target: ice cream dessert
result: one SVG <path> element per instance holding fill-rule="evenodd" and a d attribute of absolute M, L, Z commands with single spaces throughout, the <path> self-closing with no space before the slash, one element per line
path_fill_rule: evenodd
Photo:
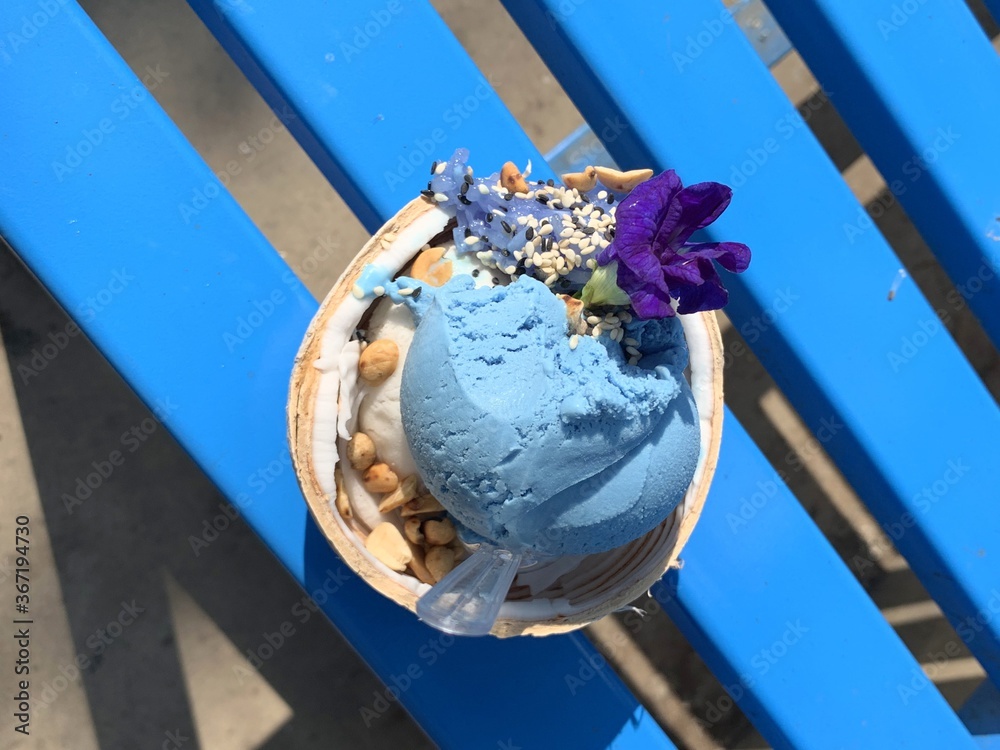
<path fill-rule="evenodd" d="M 476 289 L 470 276 L 456 276 L 428 300 L 425 294 L 413 305 L 418 323 L 403 372 L 400 403 L 403 429 L 423 482 L 462 526 L 499 545 L 548 555 L 587 554 L 612 549 L 647 532 L 674 509 L 692 480 L 699 452 L 699 428 L 693 397 L 683 375 L 688 353 L 676 318 L 630 322 L 623 328 L 643 357 L 639 365 L 628 365 L 621 345 L 607 337 L 584 337 L 571 349 L 565 303 L 540 282 L 525 274 L 509 285 Z"/>
<path fill-rule="evenodd" d="M 485 177 L 476 177 L 462 149 L 445 162 L 435 163 L 425 192 L 376 235 L 321 308 L 322 347 L 307 339 L 300 354 L 321 374 L 315 392 L 301 396 L 316 412 L 290 422 L 290 433 L 308 421 L 311 458 L 303 470 L 336 512 L 331 542 L 378 589 L 419 593 L 468 567 L 483 547 L 512 551 L 539 564 L 518 570 L 507 601 L 534 605 L 517 611 L 527 621 L 556 613 L 568 624 L 650 584 L 674 556 L 679 505 L 703 500 L 717 449 L 721 387 L 715 322 L 697 313 L 718 308 L 727 300 L 715 263 L 735 273 L 746 269 L 750 250 L 736 243 L 695 243 L 690 236 L 716 219 L 729 203 L 730 190 L 713 182 L 684 187 L 675 174 L 593 168 L 552 181 L 531 181 L 511 163 Z M 523 632 L 508 624 L 493 632 Z"/>

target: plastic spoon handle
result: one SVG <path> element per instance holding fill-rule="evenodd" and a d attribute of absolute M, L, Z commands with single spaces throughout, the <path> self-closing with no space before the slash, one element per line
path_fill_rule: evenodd
<path fill-rule="evenodd" d="M 522 559 L 522 554 L 498 548 L 488 548 L 484 545 L 424 594 L 417 603 L 417 614 L 423 621 L 442 631 L 459 635 L 487 635 L 494 624 Z"/>

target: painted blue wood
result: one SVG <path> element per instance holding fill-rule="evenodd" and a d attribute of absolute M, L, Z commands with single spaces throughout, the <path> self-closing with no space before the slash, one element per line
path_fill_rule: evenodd
<path fill-rule="evenodd" d="M 985 4 L 990 11 L 994 19 L 1000 24 L 1000 0 L 985 0 Z"/>
<path fill-rule="evenodd" d="M 371 232 L 425 186 L 432 160 L 449 157 L 457 144 L 472 147 L 472 162 L 491 172 L 510 159 L 522 166 L 531 158 L 537 166 L 534 176 L 549 177 L 545 164 L 486 79 L 475 67 L 434 10 L 414 0 L 338 3 L 334 12 L 329 5 L 306 1 L 293 12 L 272 2 L 233 0 L 188 0 L 190 4 L 275 111 L 288 114 L 288 129 Z M 509 124 L 510 138 L 496 139 L 490 124 L 498 130 Z"/>
<path fill-rule="evenodd" d="M 149 406 L 168 401 L 176 407 L 165 424 L 307 590 L 320 598 L 329 617 L 442 748 L 554 747 L 673 748 L 654 721 L 580 635 L 554 639 L 456 640 L 430 630 L 345 570 L 309 517 L 289 463 L 284 415 L 291 361 L 317 303 L 285 265 L 78 6 L 68 2 L 0 65 L 0 232 Z M 0 6 L 0 28 L 13 28 L 39 9 L 34 0 L 11 0 Z M 359 722 L 375 722 L 387 696 L 358 696 Z M 584 679 L 571 690 L 566 675 Z M 469 125 L 462 138 L 471 140 L 476 127 Z"/>
<path fill-rule="evenodd" d="M 903 554 L 995 682 L 1000 676 L 1000 557 L 1000 523 L 994 499 L 1000 476 L 994 448 L 1000 441 L 1000 412 L 915 285 L 906 282 L 891 303 L 886 296 L 900 264 L 879 233 L 859 218 L 867 216 L 777 84 L 716 0 L 696 0 L 671 7 L 669 14 L 642 2 L 618 4 L 614 13 L 597 4 L 582 4 L 565 14 L 557 0 L 505 4 L 596 131 L 614 122 L 619 132 L 605 144 L 622 166 L 675 167 L 687 181 L 718 180 L 735 186 L 733 206 L 712 228 L 711 237 L 745 241 L 756 251 L 748 273 L 726 277 L 732 298 L 727 313 Z M 849 241 L 842 227 L 858 221 L 869 227 Z M 602 28 L 602 44 L 592 44 L 593 28 Z"/>
<path fill-rule="evenodd" d="M 961 708 L 959 712 L 959 716 L 971 732 L 976 735 L 981 747 L 1000 748 L 1000 690 L 988 680 L 983 682 Z"/>
<path fill-rule="evenodd" d="M 781 606 L 762 611 L 752 605 L 740 619 L 725 618 L 721 629 L 731 659 L 745 643 L 772 643 L 775 624 L 804 615 L 815 616 L 814 605 L 800 603 L 802 577 L 815 577 L 824 582 L 823 602 L 843 615 L 851 630 L 846 636 L 841 628 L 831 627 L 814 636 L 813 645 L 785 663 L 790 683 L 773 684 L 768 702 L 779 695 L 788 707 L 799 705 L 799 692 L 820 695 L 827 711 L 845 719 L 841 736 L 857 743 L 878 736 L 909 737 L 915 743 L 922 735 L 948 738 L 956 746 L 968 745 L 968 736 L 933 687 L 912 703 L 903 706 L 891 687 L 910 678 L 917 665 L 785 490 L 772 482 L 773 494 L 782 498 L 779 504 L 792 508 L 777 536 L 767 524 L 750 525 L 733 554 L 752 556 L 759 547 L 784 549 L 794 562 L 795 576 L 773 575 L 767 583 L 784 598 Z M 257 30 L 286 25 L 284 9 L 277 5 L 256 3 L 250 24 L 244 16 L 227 15 L 221 24 L 203 11 L 228 49 L 237 48 L 237 58 L 248 60 L 247 47 L 253 46 L 253 58 L 267 61 L 249 73 L 263 91 L 282 95 L 270 101 L 276 109 L 308 110 L 299 98 L 307 100 L 321 78 L 307 60 L 315 60 L 329 46 L 322 34 L 310 34 L 294 48 L 281 44 L 282 34 L 257 33 L 251 46 L 247 40 Z M 757 457 L 745 468 L 740 461 L 725 464 L 709 504 L 738 510 L 747 486 L 766 463 L 737 424 L 725 436 L 736 455 Z M 303 129 L 326 150 L 344 159 L 371 154 L 374 170 L 396 159 L 397 152 L 371 147 L 368 142 L 348 139 L 320 113 L 304 115 Z M 381 102 L 394 96 L 398 85 L 391 75 L 397 63 L 380 58 L 370 72 L 364 59 L 357 59 L 361 68 L 348 71 L 365 89 L 366 95 Z M 427 90 L 409 112 L 415 131 L 426 130 L 449 100 Z M 818 679 L 840 682 L 850 679 L 873 686 L 863 692 L 864 701 L 836 702 L 815 685 Z M 523 135 L 506 116 L 484 135 L 499 142 L 519 143 Z M 687 559 L 688 565 L 699 566 L 720 581 L 734 580 L 729 567 L 716 565 L 712 554 Z M 324 6 L 316 2 L 307 18 L 305 6 L 298 5 L 297 23 L 308 28 L 320 27 L 325 16 Z M 710 513 L 702 523 L 727 530 L 726 544 L 733 544 L 728 513 Z M 434 43 L 436 23 L 427 31 L 409 30 L 436 48 L 450 49 L 450 45 Z M 380 7 L 379 3 L 359 3 L 354 9 L 363 16 Z M 802 555 L 797 540 L 804 533 L 810 550 Z M 822 747 L 822 736 L 817 733 L 812 741 L 799 747 Z M 456 145 L 478 133 L 465 132 L 455 135 Z M 411 60 L 405 52 L 397 65 L 408 66 Z M 453 72 L 458 66 L 451 60 L 446 67 Z M 871 653 L 880 655 L 876 661 L 866 659 Z M 863 731 L 863 721 L 876 728 Z M 772 731 L 779 742 L 784 735 Z M 412 190 L 422 186 L 415 179 Z"/>
<path fill-rule="evenodd" d="M 652 592 L 760 732 L 774 747 L 801 750 L 812 748 L 948 748 L 972 746 L 966 730 L 802 508 L 733 417 L 728 413 L 717 475 L 698 526 L 682 554 L 683 568 L 669 572 Z"/>
<path fill-rule="evenodd" d="M 833 92 L 831 99 L 885 179 L 893 196 L 901 203 L 995 343 L 1000 343 L 1000 170 L 1000 155 L 995 148 L 1000 111 L 1000 60 L 967 5 L 959 0 L 929 3 L 882 0 L 857 4 L 826 0 L 771 0 L 770 6 L 825 90 Z"/>

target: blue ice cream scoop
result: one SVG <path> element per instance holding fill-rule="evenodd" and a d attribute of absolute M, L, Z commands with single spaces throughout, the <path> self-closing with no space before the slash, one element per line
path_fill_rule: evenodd
<path fill-rule="evenodd" d="M 418 325 L 402 371 L 400 399 L 403 430 L 423 481 L 458 523 L 499 548 L 532 555 L 590 554 L 612 549 L 642 536 L 664 520 L 682 499 L 692 479 L 699 456 L 700 432 L 694 399 L 683 374 L 688 356 L 679 320 L 634 321 L 626 327 L 643 356 L 638 365 L 627 365 L 620 345 L 607 338 L 581 337 L 575 349 L 569 345 L 565 304 L 543 284 L 525 275 L 508 286 L 476 288 L 471 277 L 458 275 L 442 287 L 407 301 Z"/>

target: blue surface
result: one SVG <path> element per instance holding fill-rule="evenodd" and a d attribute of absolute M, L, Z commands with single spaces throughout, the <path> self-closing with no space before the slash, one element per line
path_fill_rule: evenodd
<path fill-rule="evenodd" d="M 814 574 L 831 584 L 822 592 L 824 605 L 843 614 L 850 627 L 849 637 L 828 629 L 813 641 L 814 646 L 787 664 L 789 682 L 772 688 L 765 697 L 795 707 L 801 694 L 818 695 L 809 706 L 823 705 L 845 722 L 841 737 L 858 744 L 879 735 L 907 739 L 915 747 L 923 736 L 948 738 L 952 747 L 968 746 L 968 736 L 933 687 L 922 693 L 918 700 L 903 707 L 885 679 L 907 680 L 917 665 L 801 511 L 788 502 L 793 511 L 777 539 L 766 525 L 749 528 L 740 542 L 740 554 L 752 559 L 759 547 L 767 549 L 803 535 L 809 540 L 809 550 L 801 554 L 797 542 L 791 545 L 793 564 L 786 576 L 773 576 L 768 583 L 782 598 L 782 607 L 763 612 L 752 606 L 741 619 L 723 618 L 715 625 L 730 659 L 752 642 L 769 644 L 774 638 L 774 619 L 801 616 L 802 581 Z M 268 61 L 266 68 L 247 69 L 263 92 L 270 92 L 272 106 L 279 110 L 289 106 L 302 114 L 302 129 L 320 148 L 338 155 L 339 160 L 366 163 L 366 172 L 377 171 L 398 159 L 399 141 L 382 142 L 379 131 L 371 130 L 368 141 L 346 137 L 322 109 L 309 109 L 320 80 L 302 60 L 315 60 L 327 46 L 322 34 L 305 30 L 322 27 L 323 3 L 300 6 L 296 24 L 289 23 L 281 6 L 257 3 L 251 16 L 228 16 L 233 28 L 216 29 L 227 48 L 243 46 L 252 35 L 256 59 Z M 493 113 L 490 130 L 465 129 L 456 133 L 454 143 L 470 145 L 475 163 L 481 139 L 518 148 L 525 137 L 505 112 Z M 349 79 L 365 89 L 366 96 L 382 102 L 400 96 L 398 83 L 385 73 L 390 46 L 381 49 L 382 58 L 372 74 L 366 67 L 351 70 Z M 414 132 L 427 132 L 448 108 L 451 94 L 425 90 L 406 112 Z M 727 480 L 721 480 L 711 500 L 726 508 L 741 502 L 755 476 L 736 467 Z M 819 682 L 842 685 L 852 680 L 875 685 L 864 691 L 864 705 L 830 696 Z M 738 426 L 727 432 L 727 450 L 756 458 L 751 467 L 764 466 L 763 460 Z M 687 560 L 690 565 L 701 565 L 711 578 L 733 581 L 732 571 L 709 554 Z M 434 36 L 441 29 L 436 20 L 427 18 L 427 30 L 408 29 L 426 42 L 433 38 L 435 50 L 454 50 L 453 41 Z M 283 36 L 261 32 L 285 25 L 299 32 L 298 46 L 282 45 Z M 369 190 L 361 174 L 358 184 L 338 185 L 345 193 Z M 702 523 L 729 526 L 728 518 L 711 512 Z M 381 6 L 374 1 L 356 7 L 361 17 Z M 424 175 L 413 175 L 410 191 L 423 187 Z M 807 746 L 823 747 L 823 737 L 817 733 Z M 860 660 L 857 654 L 879 654 L 879 660 Z M 404 66 L 413 62 L 404 48 L 400 58 Z M 841 570 L 839 576 L 824 574 L 826 568 Z M 869 732 L 862 723 L 873 723 L 878 729 Z M 444 66 L 454 72 L 455 61 Z M 202 12 L 211 22 L 212 13 Z M 704 615 L 715 622 L 711 612 Z"/>
<path fill-rule="evenodd" d="M 599 5 L 583 4 L 568 16 L 557 13 L 558 0 L 507 3 L 507 7 L 591 124 L 615 120 L 628 124 L 607 148 L 623 167 L 676 168 L 686 181 L 718 180 L 735 186 L 733 205 L 711 228 L 712 239 L 745 241 L 755 252 L 748 273 L 726 277 L 732 300 L 726 312 L 901 551 L 995 682 L 1000 679 L 1000 617 L 986 617 L 996 605 L 1000 568 L 1000 521 L 995 498 L 1000 476 L 995 447 L 1000 441 L 1000 411 L 913 283 L 906 282 L 891 303 L 886 293 L 901 264 L 874 227 L 848 242 L 842 227 L 865 214 L 799 115 L 735 26 L 719 21 L 720 5 L 712 0 L 681 3 L 667 15 L 643 3 L 623 4 L 619 13 L 608 13 Z M 707 34 L 697 56 L 687 53 L 688 39 Z M 604 29 L 602 45 L 588 43 L 595 27 Z M 966 619 L 981 616 L 988 622 L 971 628 Z"/>
<path fill-rule="evenodd" d="M 918 690 L 909 687 L 924 674 L 801 507 L 731 415 L 727 414 L 718 470 L 699 524 L 682 554 L 683 568 L 669 572 L 652 592 L 760 732 L 774 747 L 801 750 L 809 748 L 963 748 L 973 746 L 964 728 L 930 681 L 917 682 Z"/>
<path fill-rule="evenodd" d="M 904 3 L 880 0 L 859 4 L 833 0 L 770 0 L 769 4 L 815 76 L 831 95 L 832 101 L 960 291 L 996 344 L 1000 342 L 1000 151 L 995 148 L 1000 115 L 1000 60 L 969 8 L 964 2 Z"/>
<path fill-rule="evenodd" d="M 210 171 L 78 7 L 69 3 L 6 64 L 0 64 L 0 232 L 148 405 L 165 398 L 178 406 L 166 425 L 308 591 L 317 590 L 341 564 L 311 520 L 289 465 L 284 416 L 291 362 L 317 304 L 224 190 L 216 195 Z M 586 660 L 597 658 L 585 638 L 448 640 L 352 577 L 322 608 L 385 682 L 418 670 L 413 689 L 403 692 L 401 701 L 443 748 L 495 747 L 552 748 L 555 738 L 569 747 L 673 748 L 653 720 L 606 666 L 571 692 L 565 676 L 587 675 Z M 98 312 L 89 314 L 86 300 L 106 288 L 113 273 L 123 271 L 134 278 Z M 0 6 L 0 28 L 12 28 L 15 20 L 38 9 L 33 0 L 20 0 Z M 179 207 L 198 190 L 215 195 L 187 223 Z M 65 159 L 67 148 L 87 152 L 81 164 L 57 175 L 51 162 Z M 106 119 L 104 138 L 93 148 L 75 146 Z M 238 344 L 225 336 L 238 334 L 239 318 L 261 322 Z M 115 101 L 134 92 L 140 101 L 122 118 Z M 470 675 L 487 668 L 490 676 L 468 689 Z M 546 700 L 520 700 L 526 685 Z M 359 696 L 359 709 L 374 706 L 374 697 Z M 474 128 L 470 126 L 461 138 L 471 142 Z M 351 69 L 362 76 L 360 60 Z"/>
<path fill-rule="evenodd" d="M 975 733 L 982 747 L 1000 747 L 1000 690 L 988 680 L 983 682 L 961 708 L 959 716 L 971 732 Z"/>

